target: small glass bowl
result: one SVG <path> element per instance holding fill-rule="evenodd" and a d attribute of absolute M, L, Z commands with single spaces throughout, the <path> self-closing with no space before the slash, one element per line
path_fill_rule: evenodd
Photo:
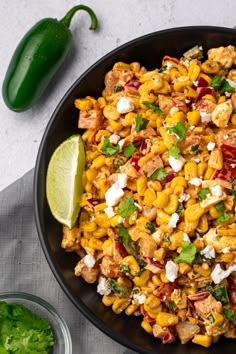
<path fill-rule="evenodd" d="M 35 314 L 43 318 L 48 320 L 52 328 L 53 333 L 55 341 L 53 348 L 50 354 L 72 354 L 72 343 L 70 333 L 67 325 L 63 318 L 61 318 L 54 308 L 48 303 L 44 300 L 34 295 L 22 292 L 7 292 L 0 294 L 0 301 L 1 301 L 23 305 Z"/>

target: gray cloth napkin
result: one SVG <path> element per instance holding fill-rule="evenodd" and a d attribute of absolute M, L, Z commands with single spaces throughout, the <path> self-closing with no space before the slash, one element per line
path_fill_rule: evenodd
<path fill-rule="evenodd" d="M 33 215 L 33 170 L 32 170 L 15 182 L 0 193 L 0 272 L 1 276 L 0 287 L 0 292 L 21 291 L 31 293 L 44 299 L 50 303 L 67 322 L 72 337 L 73 349 L 73 354 L 134 354 L 134 353 L 115 342 L 101 332 L 82 316 L 75 308 L 63 292 L 54 277 L 49 267 L 42 251 L 38 237 Z"/>

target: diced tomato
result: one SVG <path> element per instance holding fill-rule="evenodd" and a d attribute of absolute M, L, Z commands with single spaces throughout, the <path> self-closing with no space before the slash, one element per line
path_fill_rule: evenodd
<path fill-rule="evenodd" d="M 148 314 L 144 309 L 143 305 L 141 305 L 141 309 L 140 307 L 141 312 L 145 319 L 148 323 L 153 324 L 156 322 L 155 319 L 151 318 Z"/>
<path fill-rule="evenodd" d="M 216 171 L 214 178 L 217 179 L 215 178 L 231 183 L 236 177 L 236 146 L 226 144 L 222 144 L 221 147 L 223 155 L 223 159 L 224 163 L 223 164 L 223 168 L 220 170 Z"/>
<path fill-rule="evenodd" d="M 160 286 L 160 287 L 154 290 L 153 294 L 157 297 L 162 301 L 168 304 L 170 300 L 172 292 L 176 289 L 180 289 L 179 288 L 175 283 L 167 283 Z"/>
<path fill-rule="evenodd" d="M 222 144 L 221 146 L 222 152 L 224 156 L 225 159 L 234 159 L 235 162 L 236 158 L 236 146 L 226 144 Z"/>
<path fill-rule="evenodd" d="M 152 259 L 154 258 L 148 257 L 144 257 L 143 255 L 142 259 L 143 258 L 146 263 L 147 261 L 147 263 L 152 265 L 160 269 L 164 269 L 165 267 L 164 265 L 154 260 Z"/>
<path fill-rule="evenodd" d="M 139 159 L 143 156 L 139 153 L 137 152 L 135 152 L 130 160 L 130 163 L 138 172 L 140 168 L 138 164 Z"/>
<path fill-rule="evenodd" d="M 236 278 L 235 278 L 231 276 L 227 278 L 228 284 L 228 288 L 227 290 L 230 301 L 231 302 L 235 304 L 236 304 Z"/>
<path fill-rule="evenodd" d="M 129 255 L 128 254 L 128 253 L 122 241 L 115 241 L 115 247 L 116 249 L 120 254 L 123 258 Z"/>

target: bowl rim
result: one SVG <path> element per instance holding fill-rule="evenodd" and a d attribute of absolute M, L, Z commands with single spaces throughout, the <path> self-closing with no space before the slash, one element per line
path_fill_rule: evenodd
<path fill-rule="evenodd" d="M 74 90 L 89 72 L 101 63 L 116 54 L 127 48 L 133 44 L 141 42 L 145 40 L 151 39 L 156 36 L 167 35 L 176 32 L 201 30 L 202 31 L 229 33 L 236 32 L 235 28 L 220 26 L 199 25 L 201 26 L 182 26 L 164 29 L 162 30 L 151 32 L 128 41 L 107 53 L 86 69 L 71 85 L 60 100 L 52 114 L 48 122 L 41 140 L 39 147 L 34 170 L 33 193 L 34 214 L 36 226 L 42 249 L 51 270 L 63 291 L 79 312 L 97 328 L 109 337 L 124 346 L 139 353 L 148 354 L 153 354 L 153 351 L 146 349 L 134 343 L 132 343 L 125 337 L 114 332 L 92 313 L 88 307 L 81 301 L 79 297 L 75 299 L 75 296 L 70 292 L 58 266 L 54 260 L 50 257 L 49 252 L 50 249 L 49 244 L 43 233 L 43 226 L 40 218 L 39 203 L 38 205 L 39 192 L 38 188 L 40 172 L 40 163 L 48 133 L 53 125 L 55 118 L 65 102 Z"/>
<path fill-rule="evenodd" d="M 71 354 L 72 352 L 72 341 L 71 336 L 68 325 L 67 324 L 63 317 L 58 313 L 54 306 L 52 306 L 49 302 L 38 296 L 29 293 L 17 291 L 13 291 L 15 292 L 4 292 L 0 293 L 0 302 L 10 300 L 14 301 L 14 299 L 17 300 L 25 300 L 38 305 L 52 315 L 56 320 L 60 327 L 64 340 L 66 353 Z M 23 305 L 31 311 L 32 310 L 27 307 L 27 304 Z M 33 309 L 32 312 L 34 312 Z"/>

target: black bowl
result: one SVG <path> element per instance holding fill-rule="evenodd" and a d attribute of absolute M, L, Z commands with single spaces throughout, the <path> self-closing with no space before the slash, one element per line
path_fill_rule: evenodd
<path fill-rule="evenodd" d="M 62 99 L 51 118 L 46 129 L 40 146 L 35 169 L 34 190 L 34 202 L 36 223 L 42 247 L 48 262 L 57 280 L 64 291 L 78 310 L 98 328 L 118 342 L 140 353 L 179 354 L 205 354 L 210 352 L 214 354 L 220 354 L 224 351 L 229 354 L 234 352 L 234 341 L 230 339 L 223 339 L 209 349 L 190 344 L 182 345 L 178 342 L 166 345 L 161 344 L 159 340 L 148 334 L 140 327 L 140 319 L 123 315 L 116 316 L 110 308 L 105 307 L 101 301 L 101 297 L 96 291 L 96 286 L 88 284 L 81 278 L 75 277 L 73 271 L 77 261 L 77 257 L 71 253 L 67 253 L 61 248 L 62 228 L 60 224 L 55 221 L 51 214 L 46 200 L 45 185 L 47 167 L 51 156 L 56 147 L 64 140 L 73 134 L 78 133 L 77 123 L 78 113 L 74 106 L 74 100 L 79 97 L 92 96 L 99 97 L 104 87 L 104 74 L 111 69 L 115 62 L 120 61 L 128 62 L 137 61 L 149 69 L 160 68 L 162 56 L 167 55 L 179 57 L 187 50 L 197 44 L 202 45 L 205 53 L 209 48 L 219 46 L 236 45 L 236 30 L 227 28 L 203 26 L 199 27 L 190 27 L 176 28 L 152 33 L 134 40 L 114 50 L 105 56 L 85 72 L 72 86 Z"/>

